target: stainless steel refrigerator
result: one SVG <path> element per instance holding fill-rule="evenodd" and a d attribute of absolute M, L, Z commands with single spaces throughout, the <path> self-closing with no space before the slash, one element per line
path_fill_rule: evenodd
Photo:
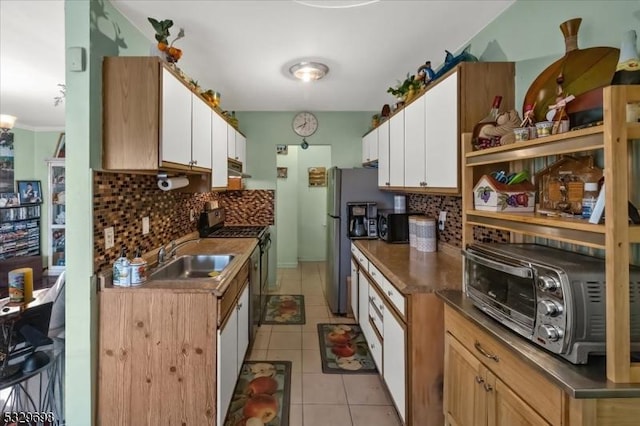
<path fill-rule="evenodd" d="M 328 170 L 327 211 L 327 258 L 326 283 L 325 293 L 330 310 L 336 314 L 347 314 L 347 278 L 350 274 L 350 240 L 348 234 L 347 202 L 373 201 L 378 203 L 378 209 L 387 208 L 393 208 L 393 194 L 378 190 L 377 169 L 353 168 L 341 168 L 333 167 Z"/>

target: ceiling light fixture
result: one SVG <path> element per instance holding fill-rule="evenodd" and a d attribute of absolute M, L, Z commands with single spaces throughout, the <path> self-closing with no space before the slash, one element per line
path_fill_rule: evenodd
<path fill-rule="evenodd" d="M 295 77 L 305 82 L 309 82 L 313 80 L 318 80 L 322 78 L 329 72 L 329 68 L 327 65 L 317 62 L 302 62 L 295 64 L 289 68 L 289 72 Z"/>
<path fill-rule="evenodd" d="M 4 114 L 0 114 L 0 128 L 2 131 L 2 133 L 8 133 L 14 126 L 17 118 L 14 116 Z"/>
<path fill-rule="evenodd" d="M 308 0 L 294 0 L 294 2 L 310 7 L 331 9 L 350 8 L 364 6 L 375 3 L 379 2 L 379 0 L 369 0 L 353 1 L 349 1 L 329 0 L 331 1 L 321 0 L 316 1 Z"/>

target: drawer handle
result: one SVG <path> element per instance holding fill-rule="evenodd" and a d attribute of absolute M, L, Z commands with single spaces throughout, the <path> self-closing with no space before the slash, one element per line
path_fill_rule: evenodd
<path fill-rule="evenodd" d="M 390 290 L 387 291 L 388 296 L 392 297 L 393 295 L 392 291 Z"/>
<path fill-rule="evenodd" d="M 375 349 L 375 347 L 374 343 L 371 343 L 370 345 L 371 349 Z"/>
<path fill-rule="evenodd" d="M 384 306 L 385 305 L 381 304 L 380 303 L 379 308 L 382 312 L 384 310 Z"/>
<path fill-rule="evenodd" d="M 478 384 L 480 384 L 484 383 L 484 379 L 482 377 L 478 376 L 476 376 L 475 379 Z"/>
<path fill-rule="evenodd" d="M 485 349 L 481 346 L 480 342 L 476 341 L 474 344 L 474 346 L 478 352 L 479 352 L 484 356 L 496 362 L 499 362 L 499 357 L 496 355 L 492 354 Z"/>
<path fill-rule="evenodd" d="M 371 274 L 374 278 L 376 275 L 375 271 L 372 271 Z"/>
<path fill-rule="evenodd" d="M 494 389 L 493 388 L 490 384 L 486 383 L 484 383 L 484 388 L 486 392 L 490 392 Z"/>

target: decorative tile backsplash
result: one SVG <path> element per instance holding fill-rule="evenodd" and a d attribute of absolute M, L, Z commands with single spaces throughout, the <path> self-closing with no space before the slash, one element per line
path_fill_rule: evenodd
<path fill-rule="evenodd" d="M 218 200 L 221 206 L 226 208 L 228 224 L 272 225 L 274 221 L 274 208 L 275 192 L 271 190 L 257 190 L 199 193 L 186 193 L 175 191 L 158 190 L 156 176 L 116 173 L 94 172 L 94 271 L 99 271 L 110 268 L 113 262 L 119 255 L 122 247 L 126 247 L 129 254 L 133 254 L 137 246 L 143 253 L 154 249 L 186 234 L 197 230 L 198 217 L 206 201 Z M 105 251 L 104 228 L 114 226 L 115 244 L 113 248 Z M 149 217 L 150 225 L 150 232 L 142 236 L 142 219 L 145 215 Z M 190 221 L 191 209 L 195 215 L 195 221 Z"/>
<path fill-rule="evenodd" d="M 423 213 L 429 216 L 437 219 L 440 211 L 447 210 L 447 217 L 444 231 L 438 231 L 438 240 L 459 247 L 462 245 L 462 201 L 461 197 L 451 196 L 444 196 L 417 194 L 407 194 L 407 207 L 409 211 Z M 509 233 L 504 231 L 481 227 L 474 227 L 474 240 L 480 242 L 509 242 Z"/>

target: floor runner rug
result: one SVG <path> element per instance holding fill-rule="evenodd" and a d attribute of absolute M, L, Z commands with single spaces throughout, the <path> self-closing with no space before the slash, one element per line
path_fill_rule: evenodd
<path fill-rule="evenodd" d="M 250 426 L 254 425 L 275 426 L 289 426 L 289 420 L 291 383 L 291 361 L 244 361 L 227 414 L 224 426 Z"/>
<path fill-rule="evenodd" d="M 305 324 L 304 295 L 268 295 L 266 301 L 261 324 L 281 324 L 286 325 Z"/>
<path fill-rule="evenodd" d="M 349 374 L 378 373 L 376 367 L 361 329 L 357 324 L 332 324 L 322 323 L 317 325 L 318 329 L 319 338 L 322 362 L 322 369 L 324 373 Z"/>

